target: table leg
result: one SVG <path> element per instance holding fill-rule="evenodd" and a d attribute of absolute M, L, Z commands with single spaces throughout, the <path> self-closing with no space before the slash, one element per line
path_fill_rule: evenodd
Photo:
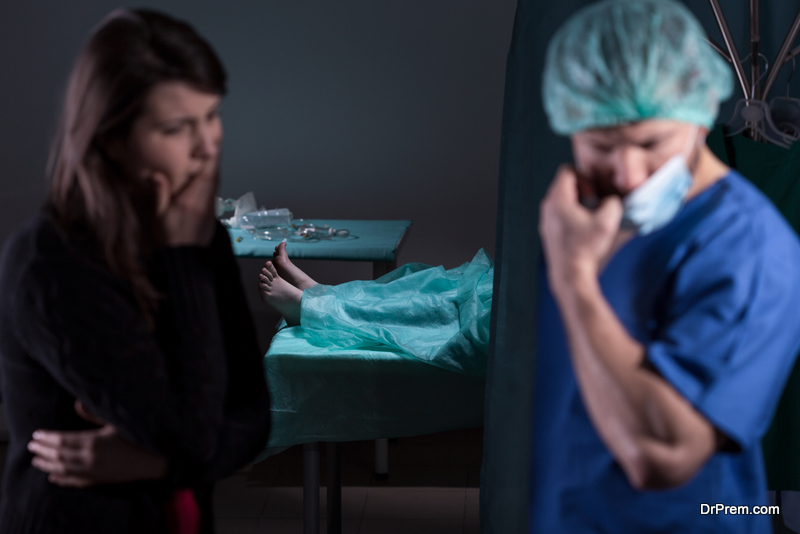
<path fill-rule="evenodd" d="M 320 504 L 319 500 L 320 492 L 320 472 L 319 443 L 303 444 L 303 496 L 304 514 L 303 519 L 304 527 L 303 534 L 319 534 L 320 514 Z"/>
<path fill-rule="evenodd" d="M 388 439 L 384 438 L 375 440 L 375 474 L 383 476 L 388 475 Z M 397 261 L 390 261 L 388 262 L 373 262 L 373 280 L 397 268 Z"/>
<path fill-rule="evenodd" d="M 388 475 L 388 438 L 375 439 L 375 471 L 376 475 Z"/>
<path fill-rule="evenodd" d="M 341 481 L 340 454 L 339 443 L 329 442 L 326 444 L 328 465 L 327 470 L 327 534 L 341 534 L 342 528 L 341 497 Z"/>

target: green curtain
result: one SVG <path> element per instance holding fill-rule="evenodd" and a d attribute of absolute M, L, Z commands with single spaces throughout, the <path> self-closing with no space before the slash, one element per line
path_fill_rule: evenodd
<path fill-rule="evenodd" d="M 481 475 L 481 526 L 484 534 L 520 534 L 528 531 L 528 508 L 530 471 L 531 401 L 536 347 L 535 336 L 537 270 L 540 259 L 538 231 L 538 205 L 559 164 L 571 159 L 568 140 L 553 135 L 549 129 L 541 101 L 541 74 L 547 44 L 555 30 L 575 8 L 592 2 L 538 2 L 534 0 L 519 0 L 507 65 L 501 148 L 497 244 L 492 317 L 492 336 L 485 398 L 484 451 Z"/>
<path fill-rule="evenodd" d="M 766 143 L 757 142 L 740 135 L 725 138 L 722 128 L 717 128 L 709 134 L 708 145 L 717 156 L 730 166 L 736 169 L 769 197 L 795 230 L 800 234 L 800 143 L 794 143 L 789 150 Z M 768 479 L 769 488 L 775 490 L 800 490 L 800 365 L 796 364 L 784 391 L 771 426 L 762 443 Z"/>

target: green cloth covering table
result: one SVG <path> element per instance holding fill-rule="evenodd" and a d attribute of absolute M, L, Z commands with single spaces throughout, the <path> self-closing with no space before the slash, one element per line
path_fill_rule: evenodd
<path fill-rule="evenodd" d="M 800 143 L 795 143 L 788 149 L 765 143 L 757 142 L 740 135 L 725 138 L 722 127 L 716 127 L 709 136 L 707 142 L 712 151 L 724 162 L 737 170 L 754 184 L 772 201 L 794 229 L 800 234 Z M 790 375 L 770 428 L 762 441 L 769 489 L 774 490 L 800 490 L 800 358 Z"/>
<path fill-rule="evenodd" d="M 403 354 L 381 350 L 331 349 L 310 345 L 300 327 L 290 327 L 282 330 L 276 335 L 264 360 L 272 405 L 272 429 L 264 456 L 295 444 L 318 442 L 338 442 L 418 435 L 454 429 L 478 427 L 483 425 L 483 392 L 485 377 L 481 375 L 467 375 L 440 368 Z"/>

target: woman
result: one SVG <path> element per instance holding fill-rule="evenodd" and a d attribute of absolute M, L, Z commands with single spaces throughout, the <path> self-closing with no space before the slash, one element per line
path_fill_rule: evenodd
<path fill-rule="evenodd" d="M 212 532 L 211 491 L 213 483 L 252 459 L 265 444 L 269 425 L 269 403 L 254 332 L 227 235 L 214 216 L 222 134 L 219 106 L 227 82 L 224 70 L 212 48 L 187 24 L 150 10 L 117 10 L 106 18 L 93 33 L 72 70 L 50 165 L 52 184 L 45 208 L 7 242 L 0 260 L 0 359 L 10 438 L 0 509 L 0 529 L 3 533 Z M 87 461 L 83 449 L 68 447 L 70 435 L 99 438 L 104 456 Z M 94 487 L 77 490 L 87 482 L 73 476 L 86 462 L 92 463 Z M 88 433 L 99 422 L 105 426 Z"/>

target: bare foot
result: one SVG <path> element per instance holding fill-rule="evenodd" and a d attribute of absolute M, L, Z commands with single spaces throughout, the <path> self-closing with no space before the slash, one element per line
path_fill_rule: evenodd
<path fill-rule="evenodd" d="M 280 276 L 271 261 L 267 261 L 259 274 L 259 280 L 258 289 L 262 300 L 274 308 L 283 315 L 288 325 L 300 325 L 300 320 L 301 302 L 303 290 L 298 288 L 291 284 Z"/>
<path fill-rule="evenodd" d="M 314 280 L 292 263 L 286 252 L 286 242 L 281 242 L 275 249 L 273 256 L 274 265 L 277 271 L 283 279 L 301 290 L 307 289 L 318 284 Z"/>

